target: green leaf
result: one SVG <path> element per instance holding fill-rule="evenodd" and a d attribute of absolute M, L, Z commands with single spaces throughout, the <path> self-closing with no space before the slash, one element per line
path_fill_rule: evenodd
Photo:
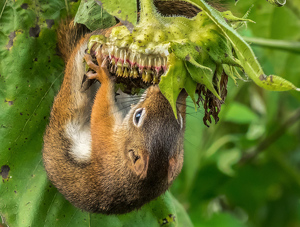
<path fill-rule="evenodd" d="M 187 73 L 186 69 L 184 65 L 184 61 L 177 58 L 172 52 L 168 57 L 168 63 L 169 67 L 166 73 L 161 78 L 161 80 L 159 84 L 159 87 L 162 93 L 170 103 L 176 118 L 177 120 L 177 113 L 176 104 L 177 98 L 180 92 L 185 86 L 185 82 L 187 74 Z"/>
<path fill-rule="evenodd" d="M 200 60 L 202 64 L 199 64 L 192 56 L 188 55 L 187 55 L 185 59 L 185 60 L 189 62 L 195 66 L 199 68 L 206 74 L 213 74 L 213 70 L 209 67 L 203 66 L 205 65 L 201 65 L 203 64 L 203 60 L 202 59 Z M 211 66 L 211 65 L 215 66 L 215 64 L 211 62 L 207 61 L 207 58 L 205 62 L 208 63 L 208 62 L 212 64 L 208 65 Z M 206 57 L 208 57 L 207 55 Z"/>
<path fill-rule="evenodd" d="M 229 213 L 213 213 L 211 219 L 207 221 L 202 221 L 205 222 L 201 224 L 201 226 L 206 227 L 219 227 L 223 226 L 234 227 L 246 227 L 247 225 L 245 224 L 240 220 L 236 217 Z"/>
<path fill-rule="evenodd" d="M 0 153 L 0 170 L 6 166 L 7 172 L 6 176 L 2 175 L 0 183 L 0 212 L 8 226 L 24 226 L 35 221 L 38 226 L 44 226 L 43 222 L 38 220 L 42 212 L 47 212 L 43 204 L 49 202 L 49 198 L 43 198 L 41 192 L 45 187 L 47 180 L 41 162 L 41 153 L 43 141 L 43 135 L 53 100 L 54 95 L 58 90 L 62 78 L 63 66 L 63 61 L 56 53 L 56 28 L 62 17 L 67 15 L 68 8 L 63 0 L 55 0 L 46 3 L 22 1 L 7 1 L 0 20 L 0 59 L 0 82 L 1 86 L 0 99 L 4 101 L 0 103 L 0 140 L 1 144 Z"/>
<path fill-rule="evenodd" d="M 250 22 L 255 23 L 255 22 L 251 20 L 246 18 L 247 14 L 246 12 L 246 15 L 242 18 L 240 18 L 233 15 L 231 11 L 225 11 L 221 12 L 222 15 L 228 22 L 232 23 L 233 22 Z"/>
<path fill-rule="evenodd" d="M 199 52 L 201 57 L 202 52 L 201 47 L 198 46 L 187 39 L 185 39 L 175 42 L 170 42 L 169 52 L 171 52 L 175 54 L 176 56 L 177 57 L 183 60 L 191 61 L 195 62 L 194 58 L 196 58 L 199 54 Z"/>
<path fill-rule="evenodd" d="M 206 49 L 209 55 L 216 63 L 221 64 L 227 64 L 236 66 L 240 66 L 239 62 L 235 59 L 234 58 L 232 54 L 232 49 L 230 44 L 227 40 L 220 32 L 215 30 L 211 30 L 210 32 L 211 38 L 212 39 L 208 44 Z"/>
<path fill-rule="evenodd" d="M 210 90 L 217 98 L 221 100 L 221 98 L 213 86 L 212 81 L 212 79 L 213 75 L 211 71 L 207 70 L 205 66 L 205 68 L 201 67 L 198 67 L 194 65 L 189 62 L 186 62 L 186 67 L 193 80 L 206 86 L 206 88 Z"/>
<path fill-rule="evenodd" d="M 223 150 L 220 153 L 218 157 L 217 165 L 220 170 L 221 171 L 226 174 L 230 176 L 234 176 L 235 172 L 233 169 L 233 165 L 234 165 L 240 160 L 241 156 L 241 152 L 238 148 L 234 148 L 232 149 L 227 150 Z"/>
<path fill-rule="evenodd" d="M 201 0 L 190 0 L 197 4 L 201 9 L 205 11 L 212 21 L 219 27 L 223 34 L 230 42 L 235 51 L 240 62 L 246 74 L 258 85 L 268 90 L 280 91 L 293 90 L 291 89 L 300 91 L 300 89 L 296 88 L 292 83 L 284 79 L 277 76 L 269 75 L 271 76 L 266 76 L 263 71 L 254 54 L 250 47 L 235 30 L 226 23 L 220 12 L 219 12 Z"/>
<path fill-rule="evenodd" d="M 134 226 L 132 227 L 147 226 L 151 227 L 154 226 L 161 226 L 161 224 L 165 222 L 169 226 L 185 226 L 184 224 L 188 224 L 186 226 L 192 226 L 190 219 L 187 217 L 185 212 L 182 206 L 172 197 L 171 193 L 167 191 L 165 194 L 154 200 L 140 209 L 123 215 L 112 215 L 90 214 L 92 226 L 97 226 L 101 223 L 101 226 Z M 84 214 L 87 216 L 87 213 Z"/>
<path fill-rule="evenodd" d="M 68 12 L 76 11 L 77 4 L 71 3 L 67 6 L 63 0 L 40 1 L 32 3 L 26 0 L 19 1 L 6 1 L 5 8 L 1 3 L 0 28 L 0 100 L 0 143 L 0 216 L 8 226 L 79 226 L 159 226 L 159 221 L 173 214 L 176 221 L 168 226 L 180 225 L 185 226 L 190 222 L 183 208 L 168 192 L 138 210 L 125 215 L 107 215 L 91 214 L 82 211 L 69 203 L 48 180 L 42 161 L 43 136 L 53 102 L 54 97 L 57 93 L 63 77 L 64 66 L 63 61 L 58 55 L 56 51 L 57 42 L 55 29 L 62 18 L 67 16 Z"/>
<path fill-rule="evenodd" d="M 248 24 L 246 23 L 249 21 L 241 21 L 239 22 L 231 22 L 231 26 L 236 30 L 237 30 L 243 26 Z M 242 18 L 242 19 L 246 19 L 249 15 L 251 11 L 251 10 L 253 7 L 253 5 L 251 5 L 247 11 Z M 251 20 L 251 22 L 255 23 L 255 22 Z"/>
<path fill-rule="evenodd" d="M 222 16 L 226 19 L 226 21 L 231 23 L 234 22 L 250 22 L 255 23 L 255 22 L 249 19 L 248 19 L 245 17 L 240 18 L 233 15 L 231 11 L 225 11 L 221 12 Z"/>
<path fill-rule="evenodd" d="M 238 79 L 245 80 L 239 73 L 237 69 L 235 68 L 237 67 L 232 67 L 234 74 Z"/>
<path fill-rule="evenodd" d="M 230 65 L 223 64 L 222 66 L 225 73 L 230 77 L 231 77 L 235 84 L 236 86 L 237 84 L 236 77 L 234 75 L 233 66 L 228 66 Z"/>
<path fill-rule="evenodd" d="M 220 93 L 220 89 L 221 77 L 223 73 L 223 68 L 221 64 L 217 64 L 216 67 L 215 73 L 213 79 L 213 83 L 216 88 L 217 86 L 218 91 L 217 89 L 218 94 Z"/>
<path fill-rule="evenodd" d="M 110 27 L 116 24 L 116 21 L 114 17 L 109 14 L 99 5 L 94 1 L 81 1 L 81 2 L 75 17 L 74 20 L 75 23 L 78 23 L 86 25 L 90 30 L 102 29 Z"/>
<path fill-rule="evenodd" d="M 134 24 L 135 25 L 136 25 L 137 19 L 137 4 L 135 0 L 96 0 L 96 3 L 100 5 L 110 14 L 114 16 L 120 20 L 123 24 L 132 28 Z M 92 1 L 94 0 L 90 0 L 88 1 Z"/>
<path fill-rule="evenodd" d="M 195 110 L 197 110 L 196 102 L 195 97 L 195 95 L 197 84 L 192 78 L 189 74 L 187 74 L 185 83 L 184 87 L 186 91 L 191 98 L 193 102 L 195 105 Z"/>
<path fill-rule="evenodd" d="M 235 103 L 231 103 L 227 108 L 225 117 L 221 112 L 219 117 L 225 121 L 233 122 L 239 124 L 248 124 L 258 119 L 258 116 L 248 107 L 244 105 L 237 102 L 233 102 Z"/>

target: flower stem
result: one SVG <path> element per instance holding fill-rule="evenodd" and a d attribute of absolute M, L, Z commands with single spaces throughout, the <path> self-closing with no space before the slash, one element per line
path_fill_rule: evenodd
<path fill-rule="evenodd" d="M 267 47 L 271 48 L 284 50 L 293 52 L 300 53 L 300 42 L 294 41 L 276 40 L 272 39 L 268 39 L 251 37 L 243 37 L 243 39 L 247 42 L 252 44 L 253 45 L 259 45 L 257 46 Z"/>
<path fill-rule="evenodd" d="M 140 15 L 140 19 L 141 21 L 148 20 L 154 20 L 157 13 L 156 14 L 156 9 L 153 3 L 153 0 L 140 0 L 140 8 L 141 10 Z"/>

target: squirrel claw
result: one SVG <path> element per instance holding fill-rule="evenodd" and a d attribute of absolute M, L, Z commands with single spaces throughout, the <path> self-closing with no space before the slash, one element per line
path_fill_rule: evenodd
<path fill-rule="evenodd" d="M 102 68 L 107 68 L 108 64 L 108 58 L 103 56 L 100 52 L 101 51 L 97 51 L 96 56 L 97 61 L 99 66 Z"/>
<path fill-rule="evenodd" d="M 92 59 L 91 55 L 87 54 L 86 55 L 85 53 L 84 58 L 88 66 L 93 70 L 97 72 L 99 70 L 99 66 L 96 65 L 92 60 Z"/>
<path fill-rule="evenodd" d="M 88 80 L 95 79 L 97 79 L 98 74 L 96 73 L 92 73 L 94 72 L 90 71 L 85 74 L 86 75 Z"/>
<path fill-rule="evenodd" d="M 101 64 L 102 69 L 103 68 L 107 68 L 108 66 L 109 60 L 108 62 L 108 57 L 104 58 Z"/>
<path fill-rule="evenodd" d="M 110 73 L 109 73 L 107 68 L 108 64 L 108 59 L 102 56 L 100 52 L 99 51 L 96 53 L 96 57 L 98 65 L 95 64 L 92 59 L 91 55 L 86 54 L 84 57 L 85 60 L 87 64 L 93 71 L 90 71 L 86 73 L 87 79 L 91 80 L 93 79 L 97 79 L 100 83 L 104 83 L 105 81 L 109 81 L 109 77 Z"/>

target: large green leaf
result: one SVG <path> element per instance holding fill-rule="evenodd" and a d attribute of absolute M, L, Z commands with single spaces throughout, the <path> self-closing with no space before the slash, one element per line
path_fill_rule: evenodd
<path fill-rule="evenodd" d="M 96 0 L 96 2 L 100 5 L 110 14 L 116 17 L 124 24 L 132 28 L 132 25 L 136 25 L 137 21 L 137 1 L 133 0 Z M 93 0 L 87 0 L 90 1 L 95 1 Z"/>
<path fill-rule="evenodd" d="M 161 77 L 161 82 L 159 85 L 159 87 L 162 93 L 167 99 L 170 103 L 173 110 L 176 118 L 177 118 L 177 114 L 176 105 L 177 98 L 180 92 L 185 86 L 185 84 L 187 73 L 183 60 L 182 60 L 178 58 L 172 52 L 168 58 L 168 64 L 170 65 L 166 73 L 166 74 Z"/>
<path fill-rule="evenodd" d="M 112 226 L 116 227 L 120 226 L 160 226 L 160 223 L 165 221 L 165 218 L 170 224 L 167 226 L 175 226 L 180 223 L 185 224 L 184 226 L 192 226 L 190 221 L 181 205 L 167 192 L 163 195 L 140 209 L 124 215 L 112 215 L 92 214 L 79 210 L 69 203 L 55 188 L 48 180 L 41 161 L 40 161 L 31 172 L 30 176 L 25 178 L 27 181 L 23 187 L 25 190 L 21 192 L 17 190 L 14 192 L 7 191 L 7 194 L 11 194 L 15 197 L 10 200 L 15 200 L 18 193 L 20 197 L 15 205 L 15 210 L 8 209 L 6 214 L 4 210 L 3 215 L 7 223 L 13 226 L 99 226 L 108 227 Z M 13 175 L 9 182 L 12 182 L 18 185 L 19 179 L 14 180 L 15 176 Z M 13 220 L 8 221 L 7 217 L 11 216 L 13 210 L 15 212 Z M 169 218 L 169 215 L 172 215 L 172 222 Z"/>
<path fill-rule="evenodd" d="M 93 31 L 97 29 L 101 29 L 110 27 L 116 24 L 116 21 L 114 17 L 109 14 L 99 5 L 94 1 L 81 1 L 81 2 L 75 17 L 74 20 L 75 23 L 78 23 L 86 25 L 89 29 Z"/>
<path fill-rule="evenodd" d="M 13 2 L 9 1 L 2 5 L 0 19 L 0 96 L 2 100 L 0 107 L 0 140 L 1 144 L 0 151 L 0 215 L 9 226 L 94 226 L 157 226 L 166 221 L 170 222 L 169 226 L 181 225 L 188 226 L 192 225 L 182 206 L 168 192 L 137 211 L 122 215 L 106 215 L 90 214 L 77 209 L 66 200 L 47 179 L 46 173 L 43 167 L 41 155 L 43 140 L 43 135 L 54 97 L 58 90 L 63 76 L 64 63 L 55 50 L 57 44 L 55 29 L 62 18 L 69 14 L 74 14 L 79 3 L 66 4 L 64 0 L 42 1 L 32 4 L 25 0 Z"/>
<path fill-rule="evenodd" d="M 32 214 L 25 212 L 22 208 L 39 210 L 39 204 L 47 203 L 47 199 L 41 200 L 39 189 L 45 185 L 46 179 L 36 172 L 41 163 L 42 138 L 54 95 L 57 91 L 62 78 L 63 62 L 56 52 L 56 35 L 55 30 L 61 16 L 67 14 L 67 7 L 64 1 L 56 1 L 35 3 L 26 1 L 7 1 L 1 10 L 3 11 L 0 20 L 0 46 L 1 54 L 0 71 L 1 97 L 0 132 L 0 167 L 5 169 L 8 174 L 2 174 L 2 181 L 0 181 L 0 213 L 4 218 L 6 223 L 12 226 L 23 226 L 19 219 L 27 216 L 27 220 L 38 219 L 39 213 Z M 31 193 L 34 198 L 28 198 L 28 204 L 24 202 L 26 193 Z M 29 184 L 33 181 L 39 184 Z M 31 188 L 32 185 L 38 188 Z"/>
<path fill-rule="evenodd" d="M 253 111 L 246 106 L 236 102 L 233 102 L 227 109 L 225 117 L 221 112 L 220 116 L 223 120 L 232 122 L 240 124 L 252 123 L 250 122 L 257 120 L 258 117 L 257 116 Z"/>

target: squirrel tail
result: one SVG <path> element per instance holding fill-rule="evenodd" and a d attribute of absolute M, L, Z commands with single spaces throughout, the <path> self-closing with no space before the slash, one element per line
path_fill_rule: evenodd
<path fill-rule="evenodd" d="M 58 48 L 61 55 L 65 62 L 66 63 L 70 57 L 73 50 L 75 49 L 76 45 L 81 38 L 86 34 L 90 32 L 90 31 L 85 25 L 76 23 L 75 25 L 73 19 L 64 19 L 66 20 L 62 20 L 58 27 L 57 32 Z"/>

